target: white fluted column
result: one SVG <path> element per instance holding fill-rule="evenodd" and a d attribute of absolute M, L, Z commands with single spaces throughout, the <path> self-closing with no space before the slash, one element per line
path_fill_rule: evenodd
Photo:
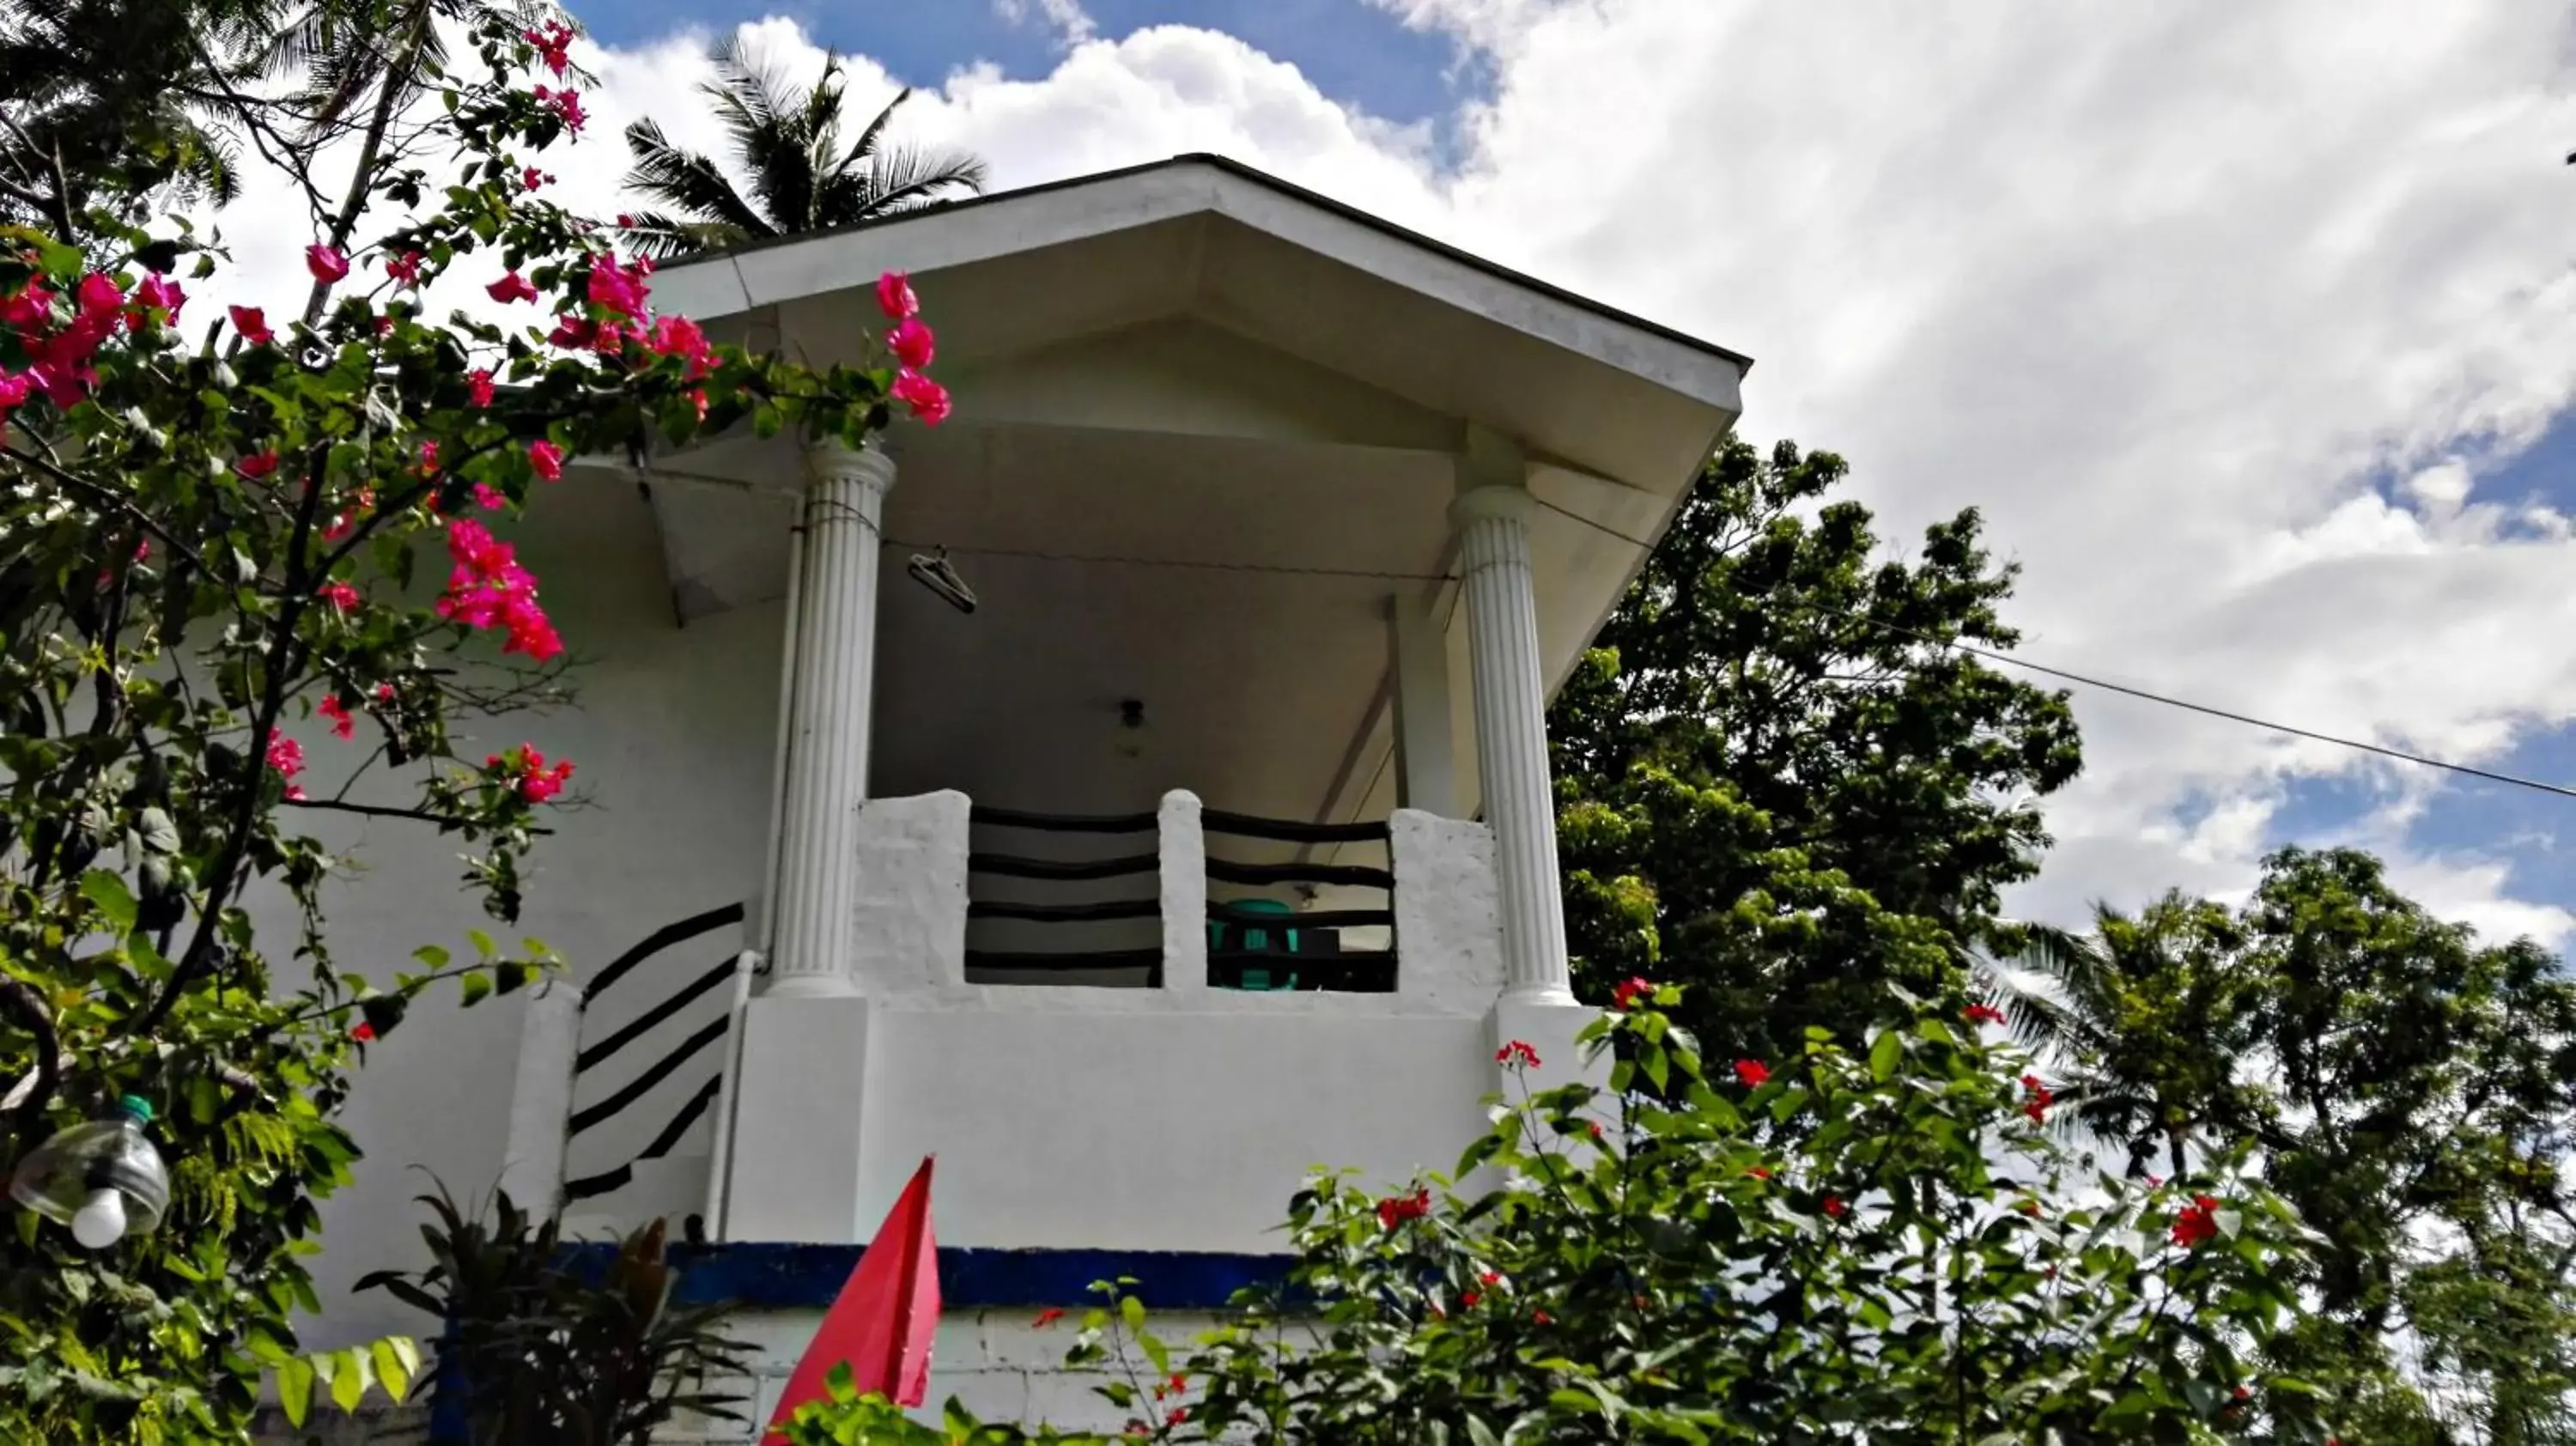
<path fill-rule="evenodd" d="M 854 450 L 832 440 L 808 445 L 798 632 L 794 640 L 794 677 L 772 975 L 768 995 L 832 995 L 856 992 L 848 971 L 846 937 L 854 907 L 857 811 L 867 792 L 882 510 L 896 473 L 894 461 L 880 450 Z"/>
<path fill-rule="evenodd" d="M 1484 817 L 1494 833 L 1507 999 L 1530 1003 L 1572 1003 L 1544 714 L 1546 687 L 1539 644 L 1527 525 L 1535 504 L 1520 479 L 1517 453 L 1495 454 L 1480 446 L 1461 462 L 1463 489 L 1452 508 L 1468 623 L 1475 734 Z"/>
<path fill-rule="evenodd" d="M 516 1206 L 540 1217 L 551 1216 L 561 1208 L 584 998 L 580 985 L 560 976 L 541 983 L 527 998 L 499 1186 Z"/>

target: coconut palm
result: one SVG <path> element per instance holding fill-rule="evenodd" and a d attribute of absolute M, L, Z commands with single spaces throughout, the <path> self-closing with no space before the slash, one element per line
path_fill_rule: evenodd
<path fill-rule="evenodd" d="M 623 232 L 630 245 L 648 255 L 663 256 L 800 232 L 824 230 L 917 209 L 957 193 L 981 191 L 986 179 L 986 163 L 968 152 L 897 146 L 886 140 L 888 124 L 912 91 L 898 93 L 845 148 L 843 141 L 844 72 L 839 57 L 827 55 L 821 78 L 803 93 L 736 38 L 714 56 L 716 80 L 701 86 L 728 132 L 732 159 L 751 182 L 747 197 L 714 159 L 676 146 L 650 118 L 632 123 L 624 133 L 635 161 L 625 183 L 657 208 L 633 214 Z"/>
<path fill-rule="evenodd" d="M 2174 892 L 2131 916 L 2097 903 L 2089 932 L 2025 925 L 2023 947 L 2007 961 L 1982 960 L 1977 972 L 1986 991 L 2002 1001 L 2016 1038 L 2066 1074 L 2057 1100 L 2077 1131 L 2127 1151 L 2127 1174 L 2142 1177 L 2161 1153 L 2170 1173 L 2184 1175 L 2204 1132 L 2214 1124 L 2241 1129 L 2266 1111 L 2260 1090 L 2239 1081 L 2239 1066 L 2256 1047 L 2251 1033 L 2254 978 L 2242 955 L 2242 931 L 2224 908 Z"/>

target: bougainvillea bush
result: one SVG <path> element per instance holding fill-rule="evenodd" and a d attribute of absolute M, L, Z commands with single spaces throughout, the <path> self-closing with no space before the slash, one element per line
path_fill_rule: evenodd
<path fill-rule="evenodd" d="M 244 1429 L 264 1370 L 283 1368 L 295 1407 L 308 1389 L 350 1403 L 374 1380 L 400 1388 L 413 1359 L 401 1349 L 299 1359 L 289 1312 L 317 1306 L 302 1264 L 318 1225 L 314 1199 L 345 1180 L 358 1151 L 332 1118 L 369 1046 L 433 980 L 459 978 L 467 1000 L 529 980 L 550 957 L 459 929 L 474 948 L 452 960 L 431 940 L 338 939 L 324 929 L 325 888 L 344 864 L 307 831 L 332 812 L 412 820 L 459 842 L 468 892 L 505 925 L 520 911 L 523 859 L 576 768 L 537 740 L 460 757 L 450 722 L 550 689 L 566 645 L 508 540 L 509 518 L 545 501 L 570 459 L 736 427 L 801 427 L 858 445 L 886 422 L 890 400 L 935 418 L 946 399 L 928 378 L 896 364 L 818 370 L 711 344 L 690 320 L 652 311 L 650 264 L 619 257 L 591 224 L 545 199 L 536 159 L 585 119 L 562 21 L 530 27 L 483 10 L 453 63 L 412 34 L 355 121 L 356 170 L 345 203 L 316 204 L 304 314 L 273 316 L 235 296 L 221 247 L 175 218 L 135 227 L 124 204 L 0 231 L 0 883 L 0 1081 L 10 1081 L 8 1159 L 130 1093 L 151 1102 L 177 1197 L 162 1229 L 94 1255 L 23 1210 L 0 1233 L 0 1440 L 234 1440 Z M 421 288 L 451 272 L 485 288 L 516 325 L 428 314 Z M 417 791 L 399 806 L 326 795 L 317 782 L 372 766 Z"/>
<path fill-rule="evenodd" d="M 1071 1363 L 1097 1370 L 1132 1439 L 1336 1443 L 2324 1441 L 2306 1386 L 2257 1365 L 2296 1313 L 2289 1277 L 2303 1233 L 2279 1200 L 2234 1174 L 2140 1186 L 2097 1172 L 2051 1137 L 2047 1087 L 1969 1019 L 1927 1018 L 1877 1034 L 1857 1058 L 1813 1032 L 1803 1059 L 1730 1061 L 1710 1070 L 1663 1013 L 1678 992 L 1633 981 L 1586 1041 L 1617 1056 L 1606 1092 L 1581 1084 L 1517 1095 L 1459 1161 L 1460 1188 L 1435 1180 L 1380 1196 L 1337 1176 L 1315 1179 L 1289 1210 L 1296 1262 L 1285 1288 L 1243 1299 L 1230 1326 L 1186 1349 L 1155 1338 L 1135 1290 L 1111 1284 L 1111 1301 L 1079 1323 Z M 850 1399 L 808 1408 L 786 1441 L 1052 1440 L 956 1419 L 941 1429 L 905 1427 L 883 1402 Z M 1526 1044 L 1506 1043 L 1501 1060 L 1518 1077 L 1538 1061 Z"/>

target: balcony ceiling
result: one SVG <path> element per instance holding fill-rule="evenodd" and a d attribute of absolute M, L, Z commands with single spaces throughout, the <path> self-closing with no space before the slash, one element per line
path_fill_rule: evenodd
<path fill-rule="evenodd" d="M 1668 523 L 1700 461 L 1735 418 L 1743 358 L 1519 279 L 1221 161 L 1186 159 L 667 268 L 655 299 L 751 345 L 776 345 L 817 364 L 859 360 L 878 319 L 869 285 L 881 270 L 908 270 L 940 338 L 936 372 L 956 394 L 955 415 L 935 431 L 901 423 L 891 441 L 901 475 L 887 506 L 873 789 L 889 794 L 953 786 L 1002 805 L 1081 812 L 1143 808 L 1166 787 L 1192 787 L 1215 806 L 1285 817 L 1362 816 L 1388 806 L 1385 606 L 1393 595 L 1431 593 L 1446 604 L 1453 460 L 1471 426 L 1502 433 L 1524 449 L 1543 510 L 1531 528 L 1544 654 L 1562 678 L 1643 558 L 1638 546 Z M 735 436 L 656 460 L 648 483 L 681 619 L 782 597 L 799 462 L 793 439 Z M 983 600 L 972 616 L 957 613 L 904 575 L 910 554 L 943 547 Z M 1469 743 L 1462 618 L 1452 624 L 1457 735 Z M 1118 725 L 1126 698 L 1147 704 L 1142 736 Z M 1472 801 L 1472 747 L 1461 746 L 1462 798 Z"/>

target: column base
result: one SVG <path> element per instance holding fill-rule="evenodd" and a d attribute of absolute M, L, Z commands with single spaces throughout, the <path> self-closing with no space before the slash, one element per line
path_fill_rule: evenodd
<path fill-rule="evenodd" d="M 726 1235 L 727 1239 L 854 1244 L 874 1225 L 859 1221 L 859 1167 L 871 1009 L 869 1001 L 858 995 L 777 997 L 774 993 L 751 1001 L 744 1012 L 741 1060 L 727 1179 Z"/>
<path fill-rule="evenodd" d="M 792 974 L 772 976 L 757 997 L 762 999 L 779 998 L 825 999 L 859 997 L 859 992 L 854 983 L 842 975 L 819 975 Z"/>

